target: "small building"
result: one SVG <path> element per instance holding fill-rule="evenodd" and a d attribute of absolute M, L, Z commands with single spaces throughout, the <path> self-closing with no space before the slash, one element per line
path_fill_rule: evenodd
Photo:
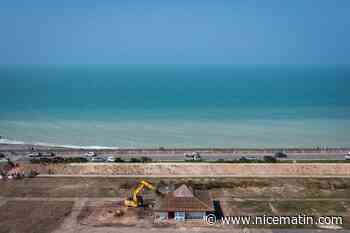
<path fill-rule="evenodd" d="M 214 211 L 212 199 L 208 191 L 193 191 L 192 188 L 187 186 L 183 184 L 174 191 L 167 194 L 164 197 L 155 208 L 155 214 L 160 220 L 171 219 L 178 221 L 190 220 L 201 219 L 205 218 L 207 212 L 210 212 Z"/>

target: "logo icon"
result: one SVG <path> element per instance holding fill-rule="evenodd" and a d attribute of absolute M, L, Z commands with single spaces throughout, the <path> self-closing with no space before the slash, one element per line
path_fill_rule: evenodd
<path fill-rule="evenodd" d="M 206 215 L 205 220 L 207 224 L 212 225 L 216 223 L 216 216 L 213 214 L 208 214 L 210 215 Z"/>

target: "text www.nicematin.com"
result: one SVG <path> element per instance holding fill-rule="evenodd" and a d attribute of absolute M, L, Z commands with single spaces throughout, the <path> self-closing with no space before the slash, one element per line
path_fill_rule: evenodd
<path fill-rule="evenodd" d="M 205 217 L 206 223 L 212 225 L 212 224 L 241 225 L 343 225 L 343 216 L 323 216 L 317 217 L 313 216 L 309 216 L 301 214 L 293 216 L 270 216 L 266 215 L 258 216 L 224 216 L 218 219 L 214 214 L 210 214 Z"/>

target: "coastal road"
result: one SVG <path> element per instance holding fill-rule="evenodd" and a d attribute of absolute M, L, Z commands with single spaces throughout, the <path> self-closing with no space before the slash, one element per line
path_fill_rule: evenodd
<path fill-rule="evenodd" d="M 150 158 L 154 161 L 170 161 L 168 162 L 184 161 L 185 157 L 183 154 L 173 154 L 165 153 L 163 154 L 128 154 L 120 155 L 102 154 L 98 154 L 99 156 L 104 157 L 112 156 L 116 158 L 118 157 L 128 161 L 132 158 L 139 158 L 145 156 Z M 299 160 L 297 161 L 304 160 L 344 160 L 344 153 L 336 153 L 289 153 L 287 158 L 279 159 L 282 160 Z M 256 153 L 244 154 L 240 153 L 234 154 L 226 154 L 220 153 L 222 154 L 201 154 L 202 159 L 206 161 L 215 161 L 220 159 L 227 160 L 236 160 L 243 156 L 252 156 L 262 160 L 265 155 L 274 155 L 271 153 Z M 9 156 L 12 160 L 17 161 L 29 161 L 31 158 L 26 155 L 16 155 L 14 156 Z M 58 156 L 65 157 L 83 157 L 83 154 L 67 155 L 61 154 Z"/>
<path fill-rule="evenodd" d="M 317 153 L 306 154 L 308 153 L 303 154 L 297 153 L 299 154 L 288 154 L 288 160 L 344 160 L 344 153 L 326 153 L 328 154 L 321 153 L 317 154 Z M 201 154 L 201 157 L 205 160 L 210 161 L 214 161 L 219 159 L 230 160 L 238 159 L 243 156 L 253 156 L 259 159 L 263 159 L 264 155 L 274 155 L 270 153 L 260 153 L 258 154 Z M 141 154 L 139 155 L 126 155 L 114 156 L 116 157 L 125 158 L 123 159 L 137 158 L 145 156 L 152 158 L 152 160 L 167 161 L 182 161 L 185 159 L 184 155 L 178 154 L 167 154 L 145 155 Z M 285 160 L 284 158 L 280 160 Z"/>
<path fill-rule="evenodd" d="M 62 157 L 84 157 L 84 154 L 90 151 L 94 152 L 100 156 L 106 157 L 108 156 L 119 157 L 127 160 L 131 158 L 138 158 L 145 156 L 150 158 L 155 161 L 184 161 L 185 158 L 184 153 L 190 153 L 196 151 L 198 151 L 204 160 L 210 161 L 214 161 L 219 159 L 230 160 L 238 159 L 243 156 L 253 156 L 261 159 L 266 155 L 274 155 L 274 152 L 279 151 L 285 151 L 288 156 L 287 160 L 344 160 L 344 155 L 350 151 L 350 148 L 324 148 L 274 149 L 234 149 L 206 148 L 199 149 L 193 148 L 174 149 L 168 148 L 164 149 L 92 149 L 52 147 L 34 145 L 0 144 L 0 153 L 2 153 L 13 160 L 29 160 L 28 154 L 32 152 L 33 150 L 45 154 L 53 153 Z"/>

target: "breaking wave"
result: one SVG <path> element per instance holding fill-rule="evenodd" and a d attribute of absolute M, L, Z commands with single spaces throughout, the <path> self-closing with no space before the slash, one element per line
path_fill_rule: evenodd
<path fill-rule="evenodd" d="M 29 142 L 26 142 L 2 138 L 0 140 L 0 144 L 4 144 L 23 145 L 31 145 L 36 146 L 55 147 L 59 147 L 77 149 L 119 149 L 119 147 L 110 147 L 93 145 L 89 146 L 71 145 L 63 145 L 50 143 L 38 142 L 33 143 Z"/>

